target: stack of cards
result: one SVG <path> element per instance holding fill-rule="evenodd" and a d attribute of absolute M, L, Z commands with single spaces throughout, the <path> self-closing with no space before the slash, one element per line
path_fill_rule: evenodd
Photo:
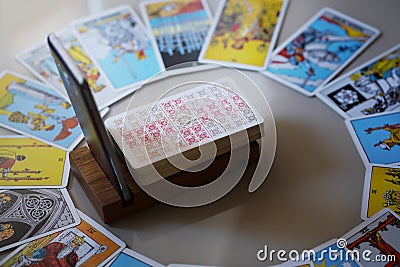
<path fill-rule="evenodd" d="M 126 113 L 120 114 L 106 120 L 106 126 L 131 166 L 136 172 L 139 179 L 151 179 L 141 181 L 145 185 L 154 182 L 148 174 L 154 166 L 163 177 L 167 177 L 179 171 L 169 161 L 179 162 L 185 159 L 181 157 L 181 152 L 188 158 L 199 158 L 199 145 L 204 146 L 211 142 L 215 142 L 217 146 L 216 156 L 225 153 L 231 149 L 255 140 L 261 137 L 260 126 L 263 122 L 262 117 L 237 93 L 238 88 L 229 77 L 212 83 L 208 83 L 162 99 L 155 103 L 130 110 Z M 193 164 L 201 163 L 194 160 Z"/>

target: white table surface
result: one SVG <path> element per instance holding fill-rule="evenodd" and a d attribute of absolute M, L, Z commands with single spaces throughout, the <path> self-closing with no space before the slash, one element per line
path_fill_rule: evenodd
<path fill-rule="evenodd" d="M 176 208 L 160 204 L 137 214 L 132 215 L 106 226 L 132 249 L 166 265 L 172 263 L 184 263 L 226 266 L 265 266 L 269 263 L 257 261 L 256 253 L 266 245 L 271 249 L 302 250 L 314 247 L 332 238 L 340 236 L 361 222 L 360 215 L 362 189 L 365 169 L 341 117 L 316 98 L 306 97 L 255 72 L 245 71 L 247 75 L 259 86 L 270 104 L 276 122 L 278 139 L 275 161 L 267 179 L 258 191 L 251 194 L 247 192 L 249 180 L 244 178 L 233 191 L 217 202 L 198 208 Z M 88 4 L 84 1 L 74 0 L 65 1 L 45 0 L 28 1 L 20 0 L 0 0 L 0 70 L 7 69 L 34 77 L 15 61 L 15 54 L 45 39 L 48 33 L 62 29 L 75 19 L 85 16 L 92 10 L 111 7 L 121 4 L 130 4 L 139 12 L 138 1 L 98 1 L 99 5 Z M 277 44 L 283 41 L 322 7 L 329 6 L 359 19 L 381 30 L 381 36 L 362 54 L 347 67 L 345 71 L 356 67 L 399 42 L 400 4 L 399 0 L 291 0 Z M 96 220 L 100 219 L 76 179 L 71 176 L 68 189 L 76 206 Z M 110 114 L 116 114 L 124 110 L 130 97 L 112 105 Z M 209 0 L 210 10 L 215 11 L 219 1 Z M 8 130 L 1 129 L 0 134 L 11 134 Z M 9 251 L 0 254 L 1 259 Z"/>

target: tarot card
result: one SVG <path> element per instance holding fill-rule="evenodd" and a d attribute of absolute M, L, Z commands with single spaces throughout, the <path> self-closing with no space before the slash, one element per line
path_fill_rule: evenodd
<path fill-rule="evenodd" d="M 351 255 L 347 251 L 345 242 L 341 239 L 333 239 L 328 241 L 321 245 L 305 253 L 300 257 L 305 257 L 312 261 L 314 266 L 336 266 L 357 267 L 361 267 L 356 258 Z"/>
<path fill-rule="evenodd" d="M 118 92 L 111 86 L 89 56 L 73 33 L 70 29 L 64 29 L 56 34 L 69 54 L 78 66 L 84 75 L 92 91 L 92 93 L 99 110 L 112 104 L 129 94 L 134 90 L 134 88 Z M 44 42 L 36 46 L 20 53 L 17 55 L 17 59 L 37 77 L 62 93 L 67 96 L 67 93 L 59 76 L 58 70 L 46 42 Z"/>
<path fill-rule="evenodd" d="M 15 189 L 11 190 L 4 190 L 0 191 L 1 204 L 0 211 L 0 252 L 16 246 L 17 246 L 46 235 L 72 227 L 80 223 L 80 219 L 76 210 L 70 198 L 66 189 Z"/>
<path fill-rule="evenodd" d="M 34 139 L 21 136 L 2 136 L 0 139 L 0 189 L 9 189 L 36 188 L 61 188 L 66 187 L 69 176 L 69 161 L 67 151 L 57 148 Z"/>
<path fill-rule="evenodd" d="M 99 67 L 99 69 L 105 76 L 116 90 L 131 89 L 140 86 L 140 83 L 163 70 L 161 57 L 158 50 L 149 37 L 147 30 L 143 25 L 139 18 L 130 6 L 122 6 L 97 15 L 80 20 L 73 23 L 73 27 L 80 42 L 89 55 Z"/>
<path fill-rule="evenodd" d="M 46 43 L 42 42 L 21 52 L 16 55 L 17 60 L 25 67 L 34 75 L 39 79 L 45 83 L 49 85 L 65 96 L 67 96 L 64 86 L 53 58 L 52 57 Z"/>
<path fill-rule="evenodd" d="M 250 0 L 246 1 L 234 0 L 226 0 L 221 2 L 215 17 L 215 19 L 211 26 L 200 54 L 199 61 L 204 62 L 214 62 L 226 64 L 233 67 L 255 70 L 265 70 L 267 65 L 268 59 L 275 45 L 287 6 L 288 0 Z"/>
<path fill-rule="evenodd" d="M 108 264 L 107 263 L 107 267 L 123 267 L 127 266 L 136 267 L 165 267 L 165 266 L 155 261 L 136 252 L 132 250 L 125 248 L 113 261 Z"/>
<path fill-rule="evenodd" d="M 367 166 L 365 177 L 362 203 L 361 218 L 365 220 L 373 215 L 386 206 L 398 214 L 400 214 L 400 166 L 371 164 Z"/>
<path fill-rule="evenodd" d="M 99 110 L 116 102 L 134 91 L 135 88 L 133 87 L 129 89 L 121 91 L 117 91 L 110 85 L 108 81 L 103 74 L 89 56 L 81 44 L 71 30 L 67 29 L 57 34 L 59 36 L 60 40 L 67 51 L 82 72 L 90 88 L 91 88 L 94 99 Z"/>
<path fill-rule="evenodd" d="M 34 138 L 54 146 L 59 147 L 65 150 L 71 150 L 83 137 L 83 135 L 76 116 L 72 107 L 68 100 L 59 93 L 43 84 L 34 81 L 15 73 L 5 71 L 0 74 L 0 125 L 14 131 Z"/>
<path fill-rule="evenodd" d="M 25 266 L 24 263 L 42 266 L 67 266 L 64 264 L 68 263 L 72 266 L 103 266 L 109 261 L 120 253 L 125 247 L 125 243 L 119 239 L 110 232 L 83 213 L 78 210 L 81 220 L 80 224 L 75 227 L 71 228 L 36 239 L 27 244 L 21 246 L 14 251 L 3 260 L 0 265 L 5 267 L 18 266 Z"/>
<path fill-rule="evenodd" d="M 317 92 L 317 96 L 329 106 L 345 118 L 359 117 L 379 113 L 397 110 L 400 108 L 400 44 L 369 61 L 358 68 L 348 73 L 324 87 L 321 91 Z"/>
<path fill-rule="evenodd" d="M 303 94 L 310 96 L 314 95 L 316 91 L 329 81 L 337 74 L 368 46 L 371 42 L 377 38 L 379 34 L 378 30 L 366 24 L 337 11 L 329 8 L 324 8 L 312 18 L 294 34 L 274 51 L 267 68 L 264 74 Z"/>
<path fill-rule="evenodd" d="M 162 58 L 165 68 L 169 68 L 174 66 L 181 72 L 187 72 L 187 66 L 195 67 L 197 68 L 189 68 L 193 71 L 206 67 L 205 65 L 199 65 L 197 61 L 211 22 L 211 14 L 205 0 L 148 0 L 140 3 L 142 15 L 147 27 L 151 29 L 150 37 L 156 42 Z M 192 63 L 190 64 L 181 64 L 183 63 Z"/>
<path fill-rule="evenodd" d="M 359 262 L 365 267 L 398 266 L 400 262 L 400 247 L 399 243 L 400 237 L 400 217 L 389 209 L 385 208 L 344 235 L 342 239 L 346 241 L 347 249 L 351 251 L 356 255 L 360 255 Z"/>
<path fill-rule="evenodd" d="M 372 115 L 365 117 L 351 119 L 346 121 L 346 125 L 360 154 L 363 161 L 366 165 L 370 163 L 381 164 L 395 164 L 400 162 L 400 112 L 390 112 L 392 113 L 387 113 Z"/>

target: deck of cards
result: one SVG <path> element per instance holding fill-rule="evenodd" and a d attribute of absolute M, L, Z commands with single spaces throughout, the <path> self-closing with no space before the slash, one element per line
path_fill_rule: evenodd
<path fill-rule="evenodd" d="M 175 166 L 182 164 L 185 158 L 198 158 L 202 146 L 206 146 L 213 141 L 217 147 L 216 156 L 220 155 L 226 152 L 261 138 L 261 126 L 264 120 L 259 113 L 237 93 L 238 88 L 232 79 L 224 78 L 217 81 L 195 86 L 182 92 L 161 99 L 154 103 L 129 110 L 125 113 L 114 116 L 105 121 L 106 126 L 115 141 L 123 152 L 126 159 L 134 170 L 143 185 L 147 185 L 154 182 L 149 174 L 153 167 L 164 177 L 171 176 L 179 171 Z M 204 157 L 200 160 L 193 160 L 189 168 L 214 158 L 215 155 L 210 155 L 210 158 Z"/>
<path fill-rule="evenodd" d="M 174 74 L 194 73 L 214 66 L 208 63 L 215 63 L 251 71 L 255 71 L 307 96 L 316 96 L 344 118 L 344 122 L 366 168 L 362 200 L 361 217 L 365 221 L 339 239 L 333 239 L 315 248 L 316 258 L 298 262 L 287 262 L 278 266 L 353 266 L 399 266 L 400 258 L 399 228 L 400 220 L 400 44 L 393 47 L 337 78 L 341 71 L 370 46 L 381 32 L 371 24 L 328 7 L 321 9 L 280 45 L 275 48 L 290 0 L 222 0 L 213 18 L 206 0 L 146 0 L 140 2 L 140 16 L 128 4 L 70 22 L 70 26 L 55 33 L 85 78 L 99 110 L 105 115 L 111 105 L 142 87 L 147 80 L 163 72 Z M 20 134 L 0 137 L 0 251 L 17 248 L 0 262 L 1 266 L 127 266 L 167 266 L 125 247 L 125 243 L 76 208 L 69 195 L 67 189 L 70 168 L 69 153 L 83 138 L 81 127 L 68 98 L 54 60 L 47 45 L 43 42 L 21 51 L 15 58 L 40 81 L 6 70 L 0 73 L 0 126 Z M 136 107 L 106 120 L 105 126 L 144 186 L 157 181 L 148 174 L 155 168 L 165 178 L 179 171 L 170 163 L 181 164 L 182 154 L 189 158 L 199 158 L 199 149 L 215 143 L 217 156 L 260 138 L 263 118 L 251 105 L 230 76 L 210 83 L 197 84 L 186 90 L 161 98 L 157 102 Z M 364 259 L 348 260 L 327 258 L 324 252 L 330 248 L 342 254 L 351 250 L 362 252 L 370 251 L 370 258 L 378 255 L 395 256 L 389 263 L 368 262 Z M 187 264 L 169 264 L 170 267 L 201 267 Z M 205 154 L 201 162 L 209 160 Z"/>

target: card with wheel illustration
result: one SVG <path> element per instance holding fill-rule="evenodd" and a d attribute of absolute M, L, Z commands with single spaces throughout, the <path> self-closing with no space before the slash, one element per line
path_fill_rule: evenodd
<path fill-rule="evenodd" d="M 80 222 L 79 216 L 66 189 L 16 189 L 12 190 L 4 190 L 0 191 L 1 202 L 0 211 L 0 252 L 22 244 L 46 235 L 72 227 L 76 225 Z"/>

